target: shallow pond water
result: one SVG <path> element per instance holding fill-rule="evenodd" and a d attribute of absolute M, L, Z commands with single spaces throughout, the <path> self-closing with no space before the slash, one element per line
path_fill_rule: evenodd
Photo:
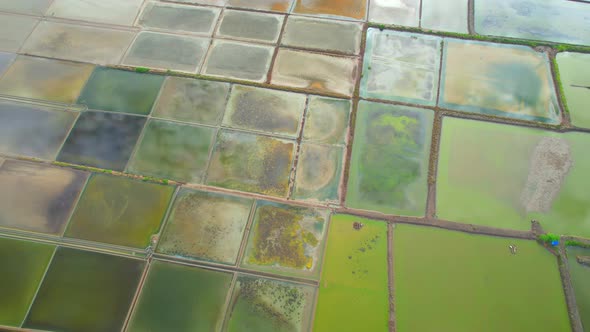
<path fill-rule="evenodd" d="M 590 45 L 590 32 L 588 4 L 578 1 L 546 0 L 530 0 L 526 1 L 516 0 L 479 0 L 474 2 L 474 17 L 475 31 L 480 34 L 498 36 L 505 36 L 515 38 L 541 40 L 573 44 Z"/>
<path fill-rule="evenodd" d="M 289 189 L 289 178 L 292 165 L 295 145 L 294 141 L 278 139 L 265 136 L 242 133 L 226 130 L 221 130 L 218 135 L 211 161 L 208 169 L 207 184 L 228 188 L 266 194 L 268 195 L 286 197 Z"/>
<path fill-rule="evenodd" d="M 388 267 L 387 260 L 387 226 L 385 222 L 370 220 L 347 215 L 334 215 L 331 221 L 325 257 L 325 261 L 320 282 L 319 294 L 314 325 L 314 331 L 322 332 L 335 331 L 388 331 L 389 313 Z M 359 229 L 355 229 L 355 224 L 362 225 Z"/>
<path fill-rule="evenodd" d="M 25 322 L 23 327 L 46 330 L 102 332 L 121 330 L 145 264 L 139 260 L 67 248 L 59 247 L 53 259 Z"/>
<path fill-rule="evenodd" d="M 560 123 L 561 118 L 547 54 L 538 52 L 529 47 L 487 43 L 452 39 L 445 40 L 439 106 L 461 111 L 494 115 L 504 117 L 555 124 Z"/>
<path fill-rule="evenodd" d="M 0 213 L 0 226 L 9 228 L 43 233 L 60 236 L 63 234 L 67 222 L 71 214 L 77 199 L 85 184 L 88 177 L 88 173 L 81 171 L 19 161 L 7 160 L 0 167 Z"/>
<path fill-rule="evenodd" d="M 78 117 L 78 113 L 55 108 L 5 101 L 0 101 L 0 153 L 11 155 L 38 158 L 49 160 L 53 160 L 59 150 L 61 145 Z"/>
<path fill-rule="evenodd" d="M 306 143 L 301 145 L 300 150 L 293 196 L 298 199 L 304 199 L 324 201 L 338 201 L 340 194 L 339 186 L 342 175 L 344 147 L 336 146 L 328 146 Z"/>
<path fill-rule="evenodd" d="M 145 31 L 139 33 L 129 50 L 123 61 L 124 65 L 139 67 L 145 67 L 166 70 L 170 70 L 181 71 L 191 73 L 197 73 L 205 57 L 210 42 L 209 38 L 181 35 L 177 35 Z"/>
<path fill-rule="evenodd" d="M 91 111 L 85 111 L 79 115 L 78 119 L 68 136 L 56 160 L 64 162 L 120 171 L 123 171 L 131 155 L 146 121 L 146 117 Z"/>
<path fill-rule="evenodd" d="M 216 129 L 151 119 L 148 123 L 134 155 L 127 168 L 132 173 L 193 183 L 201 183 L 206 170 L 210 152 Z"/>
<path fill-rule="evenodd" d="M 138 24 L 143 27 L 167 30 L 187 32 L 199 34 L 211 35 L 221 10 L 213 7 L 203 7 L 179 5 L 170 3 L 153 2 L 149 2 L 139 18 Z"/>
<path fill-rule="evenodd" d="M 306 208 L 270 202 L 258 201 L 254 219 L 243 260 L 241 266 L 261 271 L 291 276 L 299 276 L 311 278 L 317 278 L 319 274 L 327 225 L 329 217 L 329 211 L 325 210 Z"/>
<path fill-rule="evenodd" d="M 276 43 L 279 37 L 283 23 L 284 15 L 280 15 L 245 11 L 231 10 L 226 9 L 223 14 L 217 30 L 216 36 L 228 38 L 240 39 L 248 41 L 266 43 Z"/>
<path fill-rule="evenodd" d="M 0 264 L 10 269 L 0 274 L 0 313 L 0 325 L 11 326 L 17 327 L 21 324 L 34 297 L 55 249 L 55 246 L 24 241 L 0 238 Z"/>
<path fill-rule="evenodd" d="M 22 48 L 22 53 L 44 57 L 95 63 L 103 65 L 117 65 L 133 40 L 137 32 L 114 29 L 86 25 L 82 25 L 43 20 L 39 23 Z M 12 34 L 16 30 L 10 30 Z"/>
<path fill-rule="evenodd" d="M 193 331 L 219 331 L 223 320 L 223 309 L 227 294 L 230 290 L 232 274 L 158 261 L 154 261 L 151 265 L 148 274 L 132 316 L 127 331 L 133 332 L 160 331 L 188 332 Z"/>
<path fill-rule="evenodd" d="M 573 286 L 579 313 L 584 327 L 584 331 L 590 330 L 590 266 L 581 265 L 576 258 L 583 256 L 590 257 L 590 249 L 586 249 L 577 247 L 567 247 L 568 263 L 572 285 Z"/>
<path fill-rule="evenodd" d="M 139 73 L 103 67 L 97 67 L 92 74 L 78 100 L 78 103 L 87 105 L 89 109 L 146 115 L 149 114 L 161 88 L 165 76 Z"/>
<path fill-rule="evenodd" d="M 530 220 L 537 219 L 546 231 L 562 234 L 590 237 L 590 200 L 586 192 L 590 182 L 587 171 L 590 167 L 590 157 L 587 152 L 590 136 L 585 133 L 557 133 L 521 127 L 452 118 L 444 118 L 443 123 L 437 181 L 437 215 L 444 219 L 487 226 L 525 230 L 530 229 Z"/>
<path fill-rule="evenodd" d="M 414 27 L 418 27 L 420 20 L 420 12 L 421 0 L 370 0 L 369 21 L 373 23 L 393 24 Z"/>
<path fill-rule="evenodd" d="M 174 191 L 174 187 L 151 183 L 120 177 L 98 174 L 94 174 L 90 179 L 82 195 L 65 233 L 67 237 L 144 249 L 150 245 L 152 235 L 158 233 L 165 214 Z"/>
<path fill-rule="evenodd" d="M 425 213 L 427 190 L 427 181 L 432 127 L 434 114 L 431 110 L 361 101 L 358 112 L 346 201 L 347 206 L 360 209 L 405 215 L 421 216 Z"/>
<path fill-rule="evenodd" d="M 236 281 L 226 319 L 226 326 L 224 331 L 255 332 L 298 332 L 308 331 L 312 312 L 312 308 L 315 291 L 314 287 L 251 276 L 241 275 Z"/>
<path fill-rule="evenodd" d="M 163 254 L 216 262 L 235 265 L 253 201 L 245 198 L 182 188 L 177 195 L 158 246 L 157 251 Z"/>
<path fill-rule="evenodd" d="M 23 56 L 19 56 L 12 64 L 0 81 L 0 94 L 4 94 L 21 97 L 72 104 L 76 101 L 83 87 L 95 67 L 90 64 L 86 64 L 62 61 L 50 59 Z"/>
<path fill-rule="evenodd" d="M 339 57 L 315 53 L 292 50 L 292 49 L 281 48 L 278 52 L 273 69 L 271 83 L 273 84 L 296 88 L 308 89 L 325 93 L 335 93 L 347 96 L 351 96 L 354 90 L 355 81 L 358 74 L 358 62 L 356 58 L 339 56 Z"/>
<path fill-rule="evenodd" d="M 333 16 L 348 17 L 354 19 L 361 20 L 365 19 L 367 8 L 367 0 L 297 0 L 293 9 L 293 13 L 323 16 Z"/>
<path fill-rule="evenodd" d="M 586 128 L 590 128 L 590 113 L 587 108 L 590 103 L 590 54 L 586 54 L 566 52 L 564 53 L 559 53 L 556 57 L 564 94 L 572 123 L 574 126 Z"/>
<path fill-rule="evenodd" d="M 229 6 L 243 8 L 262 10 L 266 11 L 287 12 L 290 10 L 291 5 L 294 0 L 228 0 L 227 3 Z M 219 0 L 212 0 L 217 1 Z"/>
<path fill-rule="evenodd" d="M 326 144 L 344 144 L 346 138 L 351 110 L 352 105 L 350 100 L 326 98 L 325 97 L 311 96 L 309 102 L 308 109 L 306 115 L 305 127 L 303 133 L 303 140 Z"/>
<path fill-rule="evenodd" d="M 223 125 L 230 127 L 267 133 L 286 136 L 293 138 L 297 138 L 306 103 L 306 99 L 305 95 L 268 89 L 263 89 L 239 85 L 235 85 L 232 89 L 228 102 L 223 121 Z"/>
<path fill-rule="evenodd" d="M 466 331 L 570 331 L 569 318 L 556 257 L 535 241 L 476 235 L 430 227 L 398 224 L 394 228 L 393 248 L 394 277 L 397 331 Z M 514 245 L 516 254 L 512 254 L 510 247 Z"/>
<path fill-rule="evenodd" d="M 53 1 L 51 0 L 21 0 L 16 2 L 8 1 L 0 3 L 0 10 L 17 13 L 35 15 L 43 15 L 47 9 Z"/>
<path fill-rule="evenodd" d="M 468 5 L 468 1 L 460 0 L 421 0 L 421 28 L 426 29 L 436 30 L 467 34 L 468 33 L 468 18 L 469 12 Z"/>
<path fill-rule="evenodd" d="M 82 1 L 74 0 L 54 0 L 46 13 L 50 17 L 55 17 L 74 20 L 80 20 L 99 23 L 132 26 L 136 17 L 142 6 L 143 0 L 127 0 L 123 1 L 115 0 L 86 0 Z"/>
<path fill-rule="evenodd" d="M 353 55 L 359 53 L 362 35 L 362 25 L 358 23 L 330 20 L 325 20 L 294 16 L 290 16 L 287 21 L 281 41 L 281 46 L 289 46 L 328 51 L 334 51 Z"/>
<path fill-rule="evenodd" d="M 431 105 L 435 105 L 438 89 L 441 47 L 443 41 L 440 37 L 388 30 L 382 31 L 376 28 L 369 28 L 367 32 L 367 42 L 363 67 L 363 73 L 360 92 L 363 97 Z"/>
<path fill-rule="evenodd" d="M 210 47 L 208 59 L 202 70 L 202 74 L 229 78 L 259 82 L 263 82 L 266 80 L 268 71 L 271 63 L 274 50 L 274 47 L 224 40 L 215 39 Z"/>
<path fill-rule="evenodd" d="M 153 116 L 174 120 L 199 124 L 216 125 L 220 123 L 225 106 L 230 87 L 229 83 L 174 77 L 167 77 L 157 102 L 154 107 Z"/>

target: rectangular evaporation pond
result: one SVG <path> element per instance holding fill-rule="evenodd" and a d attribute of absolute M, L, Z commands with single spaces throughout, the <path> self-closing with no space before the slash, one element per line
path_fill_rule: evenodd
<path fill-rule="evenodd" d="M 485 114 L 531 121 L 535 121 L 552 124 L 560 124 L 561 117 L 550 69 L 549 60 L 546 54 L 537 52 L 529 47 L 466 41 L 454 39 L 445 40 L 439 106 L 466 112 Z"/>
<path fill-rule="evenodd" d="M 214 6 L 225 6 L 228 0 L 176 0 L 177 2 L 193 4 L 209 5 Z"/>
<path fill-rule="evenodd" d="M 421 0 L 422 13 L 421 22 L 421 27 L 425 29 L 438 30 L 459 33 L 468 34 L 468 1 L 462 0 Z"/>
<path fill-rule="evenodd" d="M 143 3 L 143 0 L 86 0 L 82 1 L 76 0 L 55 0 L 47 12 L 47 16 L 100 23 L 120 25 L 132 26 L 139 11 Z"/>
<path fill-rule="evenodd" d="M 143 249 L 151 245 L 151 239 L 159 230 L 175 188 L 168 186 L 131 179 L 125 177 L 94 174 L 90 179 L 82 195 L 65 233 L 66 237 L 81 239 L 98 242 Z"/>
<path fill-rule="evenodd" d="M 10 160 L 6 160 L 0 167 L 0 223 L 0 227 L 36 232 L 54 235 L 62 235 L 75 203 L 87 180 L 88 173 L 71 169 L 54 167 L 41 164 Z"/>
<path fill-rule="evenodd" d="M 232 89 L 223 121 L 223 125 L 230 127 L 286 136 L 293 138 L 297 138 L 306 103 L 306 95 L 246 86 L 236 85 Z"/>
<path fill-rule="evenodd" d="M 45 330 L 98 332 L 120 330 L 126 317 L 141 276 L 145 263 L 139 260 L 74 249 L 59 247 L 56 252 L 54 257 L 27 317 L 23 327 Z"/>
<path fill-rule="evenodd" d="M 10 66 L 13 62 L 17 55 L 12 53 L 0 52 L 0 76 L 1 78 L 4 73 Z"/>
<path fill-rule="evenodd" d="M 135 36 L 135 32 L 128 30 L 121 30 L 46 21 L 42 21 L 37 26 L 22 48 L 21 53 L 46 57 L 94 63 L 106 65 L 108 64 L 115 65 L 119 63 L 124 53 L 131 43 Z"/>
<path fill-rule="evenodd" d="M 206 170 L 210 151 L 215 134 L 215 128 L 188 125 L 151 119 L 144 130 L 143 136 L 126 171 L 140 175 L 148 175 L 162 178 L 194 183 L 201 183 Z"/>
<path fill-rule="evenodd" d="M 217 21 L 221 10 L 213 7 L 203 7 L 179 5 L 169 3 L 149 2 L 143 11 L 139 20 L 139 25 L 143 27 L 160 29 L 165 30 L 178 31 L 210 35 L 213 33 L 214 26 Z"/>
<path fill-rule="evenodd" d="M 0 51 L 11 52 L 15 53 L 18 52 L 22 45 L 36 26 L 39 21 L 37 18 L 25 16 L 5 14 L 0 14 Z M 0 5 L 3 6 L 4 0 Z M 12 3 L 15 1 L 7 1 Z"/>
<path fill-rule="evenodd" d="M 121 114 L 90 111 L 85 111 L 80 116 L 74 127 L 71 131 L 58 156 L 58 161 L 120 171 L 124 170 L 146 121 L 146 117 Z"/>
<path fill-rule="evenodd" d="M 294 155 L 295 141 L 278 139 L 265 136 L 234 132 L 227 130 L 221 130 L 218 135 L 208 171 L 206 184 L 233 189 L 247 191 L 281 197 L 287 197 L 289 189 L 289 181 Z"/>
<path fill-rule="evenodd" d="M 216 34 L 217 37 L 226 37 L 264 43 L 276 43 L 280 34 L 284 19 L 284 15 L 269 14 L 245 11 L 231 10 L 225 10 Z"/>
<path fill-rule="evenodd" d="M 274 51 L 274 47 L 268 46 L 215 39 L 210 48 L 208 58 L 201 71 L 201 74 L 222 77 L 259 82 L 266 81 L 269 69 Z"/>
<path fill-rule="evenodd" d="M 559 69 L 559 75 L 562 85 L 564 95 L 567 102 L 567 107 L 573 126 L 590 129 L 590 112 L 587 111 L 587 105 L 590 105 L 590 54 L 565 52 L 557 54 L 556 58 Z M 588 7 L 590 11 L 590 3 Z"/>
<path fill-rule="evenodd" d="M 281 48 L 278 52 L 273 69 L 271 81 L 272 84 L 312 90 L 327 93 L 333 93 L 348 96 L 352 95 L 354 88 L 354 83 L 357 77 L 358 63 L 358 59 L 351 57 L 339 57 L 307 52 L 304 52 Z"/>
<path fill-rule="evenodd" d="M 317 279 L 319 275 L 326 231 L 329 218 L 329 210 L 314 209 L 269 202 L 259 201 L 257 207 L 241 267 L 260 271 L 289 276 L 297 276 Z"/>
<path fill-rule="evenodd" d="M 306 116 L 305 127 L 303 133 L 303 140 L 323 144 L 337 144 L 341 145 L 345 144 L 352 105 L 351 100 L 327 98 L 315 96 L 311 96 L 309 102 L 308 110 Z"/>
<path fill-rule="evenodd" d="M 567 247 L 568 264 L 571 281 L 573 287 L 579 314 L 580 314 L 583 326 L 587 329 L 590 327 L 590 266 L 581 263 L 582 259 L 590 260 L 590 249 L 578 247 Z"/>
<path fill-rule="evenodd" d="M 346 202 L 349 207 L 367 210 L 373 210 L 385 213 L 412 216 L 424 216 L 426 206 L 428 169 L 434 113 L 431 110 L 361 101 L 357 118 Z"/>
<path fill-rule="evenodd" d="M 365 19 L 367 8 L 367 0 L 297 0 L 293 9 L 293 13 L 300 14 L 307 14 L 317 16 L 331 16 L 353 18 L 351 19 L 361 20 Z"/>
<path fill-rule="evenodd" d="M 342 175 L 344 151 L 344 147 L 336 146 L 329 146 L 307 143 L 303 143 L 300 149 L 296 177 L 294 193 L 294 198 L 299 199 L 305 199 L 319 201 L 338 201 L 340 194 L 340 182 Z"/>
<path fill-rule="evenodd" d="M 403 0 L 399 1 L 395 0 L 394 1 L 388 0 L 377 0 L 370 2 L 369 17 L 369 21 L 373 23 L 394 24 L 402 26 L 418 27 L 420 19 L 420 12 L 421 0 Z"/>
<path fill-rule="evenodd" d="M 140 73 L 115 69 L 104 67 L 97 67 L 91 75 L 78 100 L 79 104 L 87 105 L 90 109 L 124 113 L 146 115 L 150 113 L 165 78 L 165 76 Z"/>
<path fill-rule="evenodd" d="M 569 133 L 563 134 L 520 127 L 451 118 L 443 120 L 437 183 L 437 215 L 444 219 L 486 226 L 524 230 L 530 230 L 530 219 L 539 220 L 544 229 L 559 234 L 576 235 L 590 238 L 590 198 L 587 193 L 590 182 L 587 172 L 590 167 L 590 156 L 587 152 L 590 141 L 590 135 L 585 133 Z"/>
<path fill-rule="evenodd" d="M 365 52 L 360 92 L 362 97 L 405 102 L 434 106 L 437 99 L 442 38 L 431 36 L 388 30 L 382 30 L 374 28 L 369 28 L 367 34 L 367 46 Z"/>
<path fill-rule="evenodd" d="M 228 0 L 228 7 L 234 7 L 259 10 L 268 11 L 280 12 L 285 13 L 289 11 L 291 7 L 293 0 Z"/>
<path fill-rule="evenodd" d="M 340 52 L 352 55 L 360 53 L 360 48 L 362 33 L 362 26 L 360 23 L 331 20 L 316 19 L 294 16 L 290 16 L 285 26 L 283 36 L 281 40 L 281 46 L 291 46 L 312 49 Z"/>
<path fill-rule="evenodd" d="M 387 250 L 388 243 L 387 228 L 387 223 L 345 215 L 334 215 L 331 222 L 325 256 L 325 261 L 320 282 L 319 294 L 315 316 L 314 331 L 388 331 L 389 315 L 389 302 Z"/>
<path fill-rule="evenodd" d="M 221 118 L 225 109 L 227 98 L 230 88 L 229 83 L 193 79 L 169 76 L 165 82 L 153 111 L 152 116 L 156 117 L 198 124 L 217 125 L 221 122 Z"/>
<path fill-rule="evenodd" d="M 78 115 L 77 113 L 53 108 L 22 103 L 18 103 L 6 101 L 0 101 L 0 153 L 17 156 L 24 156 L 49 160 L 53 160 L 70 130 Z"/>
<path fill-rule="evenodd" d="M 177 195 L 163 232 L 158 243 L 157 252 L 172 256 L 202 260 L 235 265 L 240 247 L 252 206 L 253 200 L 240 197 L 193 190 L 186 188 L 182 188 Z"/>
<path fill-rule="evenodd" d="M 123 64 L 129 66 L 140 66 L 165 70 L 174 70 L 192 73 L 196 73 L 201 66 L 210 43 L 208 38 L 197 37 L 185 35 L 177 35 L 145 31 L 139 34 L 133 43 L 123 61 Z"/>
<path fill-rule="evenodd" d="M 0 325 L 19 327 L 24 318 L 42 279 L 56 246 L 23 241 L 0 238 L 0 263 L 3 267 L 3 271 L 0 275 L 0 315 Z"/>
<path fill-rule="evenodd" d="M 400 331 L 454 331 L 458 332 L 487 331 L 570 331 L 568 312 L 556 257 L 535 241 L 477 235 L 431 227 L 395 224 L 393 247 L 394 279 L 396 307 L 396 328 Z"/>
<path fill-rule="evenodd" d="M 17 1 L 4 1 L 0 2 L 0 10 L 2 11 L 33 15 L 40 16 L 44 15 L 47 9 L 53 0 L 21 0 Z"/>
<path fill-rule="evenodd" d="M 309 330 L 315 291 L 314 287 L 286 282 L 244 275 L 240 275 L 236 282 L 226 317 L 224 331 L 233 332 L 301 332 Z"/>
<path fill-rule="evenodd" d="M 37 99 L 70 104 L 75 102 L 94 68 L 93 65 L 26 56 L 19 56 L 3 76 L 0 82 L 0 94 L 4 94 L 26 98 Z"/>
<path fill-rule="evenodd" d="M 579 1 L 549 0 L 533 0 L 524 2 L 520 0 L 477 0 L 474 5 L 474 17 L 475 31 L 479 34 L 527 39 L 551 41 L 571 44 L 590 45 L 590 28 L 588 10 L 588 3 L 583 3 Z"/>
<path fill-rule="evenodd" d="M 223 322 L 224 306 L 226 298 L 231 286 L 232 274 L 158 261 L 154 261 L 151 266 L 127 330 L 131 332 L 160 331 L 188 332 L 195 331 L 219 331 Z"/>

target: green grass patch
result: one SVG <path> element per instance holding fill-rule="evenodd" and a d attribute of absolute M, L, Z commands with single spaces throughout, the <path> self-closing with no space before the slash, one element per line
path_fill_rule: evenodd
<path fill-rule="evenodd" d="M 577 247 L 586 248 L 590 249 L 590 244 L 588 243 L 581 242 L 576 240 L 566 240 L 565 243 L 566 246 L 571 247 Z"/>
<path fill-rule="evenodd" d="M 570 113 L 565 96 L 564 90 L 559 70 L 559 68 L 556 57 L 551 58 L 553 68 L 555 75 L 555 79 L 559 93 L 558 97 L 562 103 L 563 107 L 563 111 L 568 114 Z M 558 45 L 561 46 L 563 45 Z"/>
<path fill-rule="evenodd" d="M 547 244 L 551 244 L 554 241 L 559 241 L 560 239 L 559 235 L 558 235 L 551 233 L 545 233 L 547 234 L 543 234 L 539 235 L 538 239 L 539 241 Z"/>

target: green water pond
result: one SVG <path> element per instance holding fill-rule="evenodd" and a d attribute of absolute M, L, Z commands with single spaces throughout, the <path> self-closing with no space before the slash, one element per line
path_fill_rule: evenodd
<path fill-rule="evenodd" d="M 108 332 L 120 330 L 126 317 L 144 268 L 144 263 L 139 260 L 74 249 L 59 247 L 57 250 L 25 322 L 23 327 L 46 330 L 98 332 Z"/>
<path fill-rule="evenodd" d="M 308 331 L 315 291 L 314 287 L 280 281 L 243 275 L 238 277 L 232 296 L 226 319 L 227 321 L 224 331 L 239 332 L 299 332 Z"/>
<path fill-rule="evenodd" d="M 568 247 L 567 250 L 569 271 L 570 271 L 571 282 L 574 289 L 574 293 L 576 298 L 576 302 L 581 319 L 584 327 L 584 331 L 590 330 L 590 267 L 578 263 L 577 257 L 582 256 L 590 256 L 590 249 L 586 249 L 578 247 Z"/>
<path fill-rule="evenodd" d="M 366 210 L 373 210 L 385 213 L 415 216 L 423 216 L 425 212 L 427 191 L 427 181 L 433 119 L 433 112 L 429 110 L 402 106 L 361 101 L 358 110 L 346 201 L 348 207 Z"/>
<path fill-rule="evenodd" d="M 319 294 L 314 324 L 314 331 L 319 332 L 344 331 L 388 331 L 389 311 L 388 269 L 387 258 L 387 224 L 383 222 L 360 218 L 347 215 L 334 215 L 331 220 L 325 257 L 325 261 L 320 281 Z M 354 223 L 360 223 L 364 226 L 359 230 L 354 229 Z"/>
<path fill-rule="evenodd" d="M 520 127 L 446 117 L 443 122 L 437 181 L 437 214 L 441 219 L 502 228 L 528 230 L 532 219 L 538 220 L 546 231 L 562 234 L 590 237 L 590 198 L 587 193 L 590 182 L 587 172 L 590 167 L 590 155 L 588 151 L 590 135 L 578 132 L 558 133 Z"/>
<path fill-rule="evenodd" d="M 151 236 L 159 231 L 163 219 L 174 191 L 174 187 L 140 181 L 127 178 L 99 174 L 95 174 L 90 178 L 64 235 L 68 237 L 143 249 L 150 245 Z"/>
<path fill-rule="evenodd" d="M 164 230 L 158 243 L 157 252 L 168 255 L 229 264 L 235 264 L 253 203 L 252 199 L 182 188 L 177 195 Z"/>
<path fill-rule="evenodd" d="M 569 318 L 556 257 L 535 241 L 476 235 L 428 227 L 398 224 L 395 228 L 393 238 L 396 327 L 398 332 L 479 331 L 570 331 Z M 511 251 L 510 246 L 515 246 L 515 255 Z"/>
<path fill-rule="evenodd" d="M 0 325 L 13 326 L 19 326 L 23 320 L 38 288 L 55 249 L 55 246 L 10 239 L 0 238 L 0 264 L 8 269 L 0 274 L 0 318 Z"/>
<path fill-rule="evenodd" d="M 218 331 L 223 321 L 223 307 L 231 284 L 232 274 L 202 269 L 159 261 L 154 261 L 151 266 L 129 326 L 127 331 L 134 332 L 157 331 L 172 331 L 176 332 L 189 331 Z"/>

